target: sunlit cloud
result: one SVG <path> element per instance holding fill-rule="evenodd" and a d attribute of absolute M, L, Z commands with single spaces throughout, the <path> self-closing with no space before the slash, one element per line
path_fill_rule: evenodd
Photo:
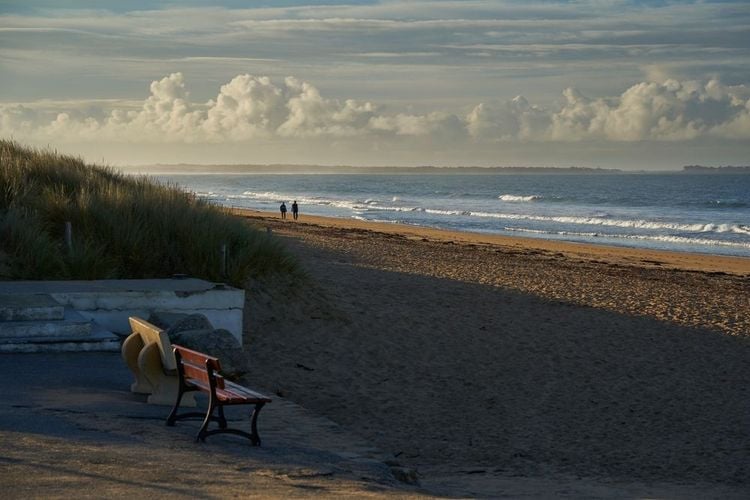
<path fill-rule="evenodd" d="M 636 83 L 619 96 L 592 99 L 572 88 L 563 90 L 564 102 L 558 109 L 532 104 L 523 95 L 504 102 L 479 103 L 464 117 L 438 109 L 425 114 L 389 113 L 385 107 L 370 102 L 324 97 L 314 85 L 294 77 L 276 83 L 266 76 L 238 75 L 222 86 L 214 99 L 201 103 L 191 101 L 184 76 L 179 72 L 150 83 L 150 94 L 138 108 L 114 108 L 105 116 L 88 115 L 78 110 L 60 111 L 48 122 L 43 119 L 53 111 L 16 104 L 0 106 L 0 133 L 21 137 L 75 142 L 105 140 L 122 142 L 223 143 L 279 138 L 333 138 L 377 136 L 433 136 L 442 139 L 488 142 L 528 141 L 683 141 L 706 137 L 750 139 L 750 89 L 744 86 L 728 86 L 713 78 L 705 82 L 672 80 Z"/>

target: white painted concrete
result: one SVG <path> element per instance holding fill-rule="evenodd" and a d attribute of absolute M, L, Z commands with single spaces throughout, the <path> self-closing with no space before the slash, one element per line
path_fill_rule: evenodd
<path fill-rule="evenodd" d="M 244 290 L 193 278 L 175 279 L 121 280 L 69 281 L 12 281 L 0 282 L 0 294 L 14 294 L 47 293 L 64 306 L 73 308 L 86 318 L 95 321 L 110 331 L 123 335 L 131 333 L 127 317 L 134 316 L 148 318 L 151 313 L 157 311 L 190 314 L 195 313 L 204 314 L 215 328 L 228 329 L 242 346 L 242 334 L 244 299 Z"/>

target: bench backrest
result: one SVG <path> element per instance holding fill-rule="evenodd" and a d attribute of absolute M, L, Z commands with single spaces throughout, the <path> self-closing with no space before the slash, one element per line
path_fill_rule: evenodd
<path fill-rule="evenodd" d="M 210 385 L 213 378 L 215 388 L 221 389 L 225 389 L 224 378 L 218 372 L 222 369 L 218 358 L 174 344 L 173 343 L 174 356 L 178 366 L 178 370 L 183 377 L 197 380 Z"/>
<path fill-rule="evenodd" d="M 145 345 L 154 342 L 158 345 L 163 367 L 168 371 L 176 370 L 176 365 L 169 338 L 165 331 L 146 321 L 138 317 L 130 316 L 129 321 L 132 332 L 140 334 Z"/>

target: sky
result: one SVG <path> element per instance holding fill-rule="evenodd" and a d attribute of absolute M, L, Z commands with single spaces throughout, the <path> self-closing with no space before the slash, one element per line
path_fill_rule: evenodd
<path fill-rule="evenodd" d="M 636 169 L 678 169 L 685 165 L 750 165 L 750 1 L 646 1 L 624 0 L 516 1 L 215 1 L 0 1 L 0 137 L 81 156 L 88 160 L 111 165 L 162 163 L 317 164 L 323 165 L 572 166 Z"/>

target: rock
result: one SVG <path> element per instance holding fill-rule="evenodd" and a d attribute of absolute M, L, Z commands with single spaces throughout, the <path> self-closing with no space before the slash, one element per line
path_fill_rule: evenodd
<path fill-rule="evenodd" d="M 176 313 L 156 311 L 151 313 L 147 320 L 150 323 L 164 330 L 177 321 L 189 316 L 189 314 L 183 313 Z"/>
<path fill-rule="evenodd" d="M 175 335 L 183 331 L 202 330 L 213 330 L 213 326 L 207 318 L 201 314 L 189 314 L 162 312 L 154 312 L 149 317 L 147 321 L 165 330 L 171 342 L 175 342 Z"/>
<path fill-rule="evenodd" d="M 228 330 L 208 328 L 180 331 L 170 336 L 170 342 L 219 358 L 222 368 L 222 374 L 233 381 L 248 372 L 247 357 L 235 337 Z"/>
<path fill-rule="evenodd" d="M 406 484 L 415 485 L 419 484 L 418 474 L 416 470 L 408 467 L 392 466 L 391 465 L 390 469 L 394 477 L 399 481 Z"/>

